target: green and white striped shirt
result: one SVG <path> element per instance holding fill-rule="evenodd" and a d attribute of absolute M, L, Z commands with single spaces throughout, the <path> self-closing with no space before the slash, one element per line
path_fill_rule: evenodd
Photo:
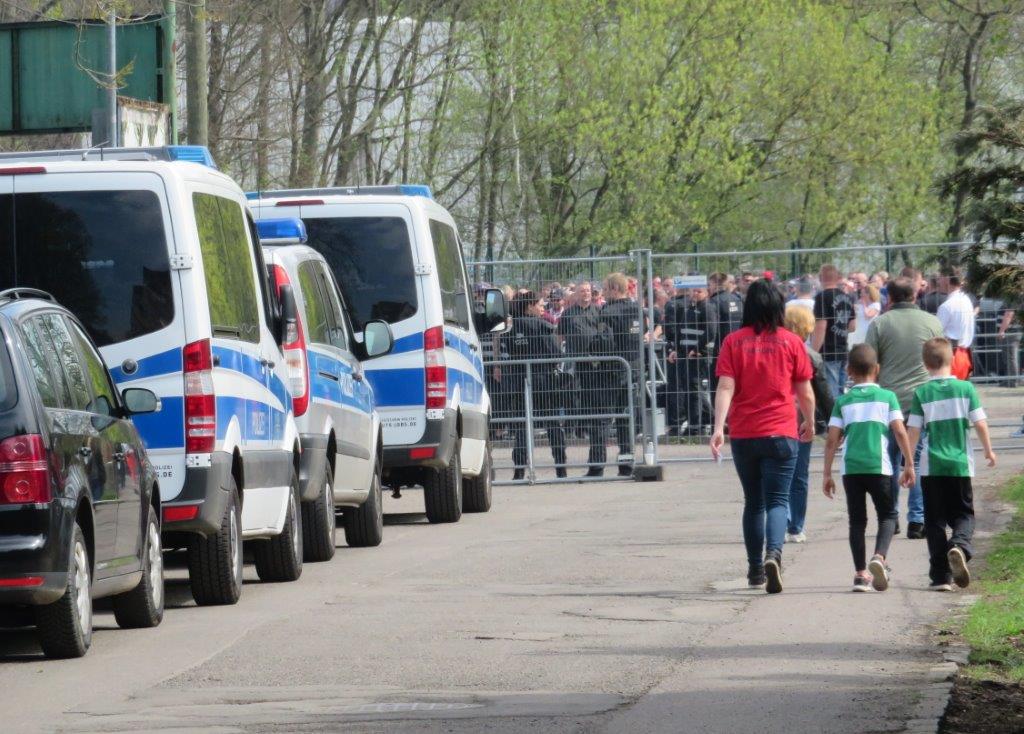
<path fill-rule="evenodd" d="M 852 387 L 849 391 L 836 400 L 829 425 L 841 429 L 845 436 L 842 455 L 843 462 L 841 471 L 843 475 L 892 475 L 893 471 L 888 452 L 890 424 L 894 421 L 904 419 L 894 392 L 882 388 L 874 383 L 861 383 Z"/>
<path fill-rule="evenodd" d="M 920 476 L 973 477 L 975 466 L 970 436 L 971 425 L 987 417 L 973 384 L 950 377 L 933 377 L 930 381 L 917 389 L 914 396 L 907 426 L 921 428 L 923 442 L 920 466 Z"/>

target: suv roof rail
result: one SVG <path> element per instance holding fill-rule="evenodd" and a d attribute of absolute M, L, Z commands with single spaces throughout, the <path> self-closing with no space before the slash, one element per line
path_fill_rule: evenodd
<path fill-rule="evenodd" d="M 399 184 L 397 185 L 382 185 L 289 189 L 247 192 L 245 197 L 250 200 L 257 200 L 263 198 L 299 197 L 341 195 L 394 195 L 421 196 L 432 200 L 432 193 L 428 185 L 416 184 Z"/>
<path fill-rule="evenodd" d="M 15 287 L 0 291 L 0 299 L 18 300 L 28 298 L 36 298 L 57 303 L 56 298 L 51 294 L 43 290 L 27 287 Z"/>
<path fill-rule="evenodd" d="M 216 165 L 209 151 L 205 146 L 185 145 L 127 148 L 100 147 L 77 149 L 14 152 L 0 153 L 0 162 L 91 161 L 119 160 L 124 161 L 185 161 L 197 163 L 216 169 Z"/>

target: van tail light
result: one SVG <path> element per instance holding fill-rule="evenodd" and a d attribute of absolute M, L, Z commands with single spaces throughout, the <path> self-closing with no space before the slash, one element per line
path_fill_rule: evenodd
<path fill-rule="evenodd" d="M 426 397 L 426 410 L 446 408 L 447 388 L 447 374 L 444 350 L 444 334 L 442 326 L 428 328 L 424 333 L 425 369 Z"/>
<path fill-rule="evenodd" d="M 195 454 L 212 453 L 216 438 L 216 404 L 213 383 L 213 366 L 210 339 L 204 339 L 189 343 L 183 348 L 186 453 Z"/>
<path fill-rule="evenodd" d="M 7 438 L 0 442 L 0 504 L 50 503 L 51 499 L 50 479 L 46 448 L 40 435 L 36 434 L 27 434 Z"/>
<path fill-rule="evenodd" d="M 285 342 L 282 346 L 282 350 L 289 377 L 289 387 L 293 400 L 293 412 L 296 417 L 304 415 L 309 406 L 310 392 L 309 367 L 307 357 L 306 345 L 301 321 L 301 317 L 297 317 L 294 331 L 290 326 L 285 336 Z M 279 265 L 273 265 L 273 279 L 276 292 L 279 296 L 281 285 L 290 285 L 290 280 L 285 269 Z"/>

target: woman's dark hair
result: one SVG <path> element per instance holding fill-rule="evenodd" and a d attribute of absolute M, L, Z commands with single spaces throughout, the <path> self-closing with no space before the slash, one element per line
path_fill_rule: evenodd
<path fill-rule="evenodd" d="M 750 284 L 745 298 L 742 322 L 742 327 L 752 327 L 755 333 L 772 332 L 784 326 L 785 314 L 785 305 L 783 297 L 779 290 L 769 281 L 759 279 Z"/>
<path fill-rule="evenodd" d="M 528 309 L 540 300 L 539 295 L 532 291 L 523 291 L 515 295 L 510 305 L 510 314 L 514 317 L 522 317 L 528 315 Z"/>

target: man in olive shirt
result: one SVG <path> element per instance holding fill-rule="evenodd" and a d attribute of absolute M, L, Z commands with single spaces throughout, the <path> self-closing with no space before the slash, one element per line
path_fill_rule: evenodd
<path fill-rule="evenodd" d="M 943 336 L 943 329 L 937 317 L 919 308 L 915 303 L 915 284 L 910 278 L 901 277 L 887 284 L 891 308 L 873 320 L 868 329 L 866 343 L 876 350 L 880 367 L 878 382 L 881 387 L 892 391 L 897 395 L 903 415 L 908 415 L 915 390 L 928 381 L 929 375 L 923 363 L 922 346 L 929 339 Z M 924 538 L 924 505 L 920 481 L 918 478 L 908 494 L 907 538 Z M 890 458 L 897 481 L 890 479 L 897 510 L 899 489 L 897 465 L 900 460 L 900 453 L 896 440 L 890 439 Z M 920 454 L 920 445 L 915 451 L 915 464 Z"/>

